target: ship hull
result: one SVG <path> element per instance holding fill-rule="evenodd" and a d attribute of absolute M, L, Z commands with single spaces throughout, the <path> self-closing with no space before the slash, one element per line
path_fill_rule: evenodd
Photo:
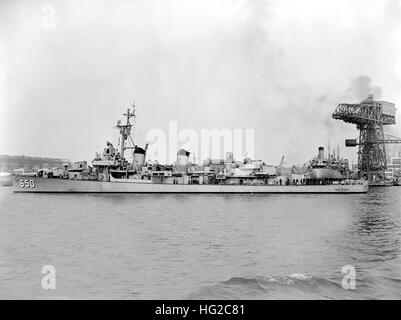
<path fill-rule="evenodd" d="M 143 183 L 138 182 L 134 183 L 130 182 L 110 182 L 88 181 L 61 179 L 51 179 L 35 177 L 15 177 L 14 184 L 14 192 L 21 193 L 207 193 L 211 194 L 230 193 L 246 193 L 250 194 L 257 193 L 356 193 L 366 193 L 368 190 L 368 184 L 338 185 L 301 185 L 297 186 L 293 185 L 285 186 L 257 185 L 253 186 L 247 185 L 198 185 Z"/>

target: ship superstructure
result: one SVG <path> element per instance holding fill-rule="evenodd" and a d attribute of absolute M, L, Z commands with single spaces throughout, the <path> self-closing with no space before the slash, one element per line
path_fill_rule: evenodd
<path fill-rule="evenodd" d="M 319 147 L 318 156 L 312 159 L 309 163 L 308 169 L 305 175 L 308 184 L 313 184 L 332 183 L 339 182 L 345 179 L 349 179 L 350 177 L 349 161 L 346 159 L 341 159 L 339 156 L 339 152 L 337 155 L 328 153 L 328 156 L 326 158 L 325 156 L 323 147 Z"/>

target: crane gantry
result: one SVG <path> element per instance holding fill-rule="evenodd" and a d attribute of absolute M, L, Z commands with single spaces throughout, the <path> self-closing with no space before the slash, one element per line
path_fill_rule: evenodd
<path fill-rule="evenodd" d="M 338 120 L 342 120 L 345 122 L 355 124 L 359 132 L 359 141 L 356 139 L 345 139 L 346 147 L 354 147 L 359 146 L 358 157 L 358 162 L 359 176 L 368 178 L 369 182 L 375 179 L 385 179 L 384 171 L 387 167 L 386 150 L 385 145 L 391 143 L 401 143 L 401 139 L 384 134 L 383 127 L 387 125 L 396 125 L 396 109 L 394 103 L 383 101 L 375 101 L 372 94 L 368 98 L 357 104 L 339 104 L 333 113 L 332 117 Z"/>

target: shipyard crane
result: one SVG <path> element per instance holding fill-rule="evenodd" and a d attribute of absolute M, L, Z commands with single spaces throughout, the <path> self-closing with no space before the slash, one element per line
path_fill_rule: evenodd
<path fill-rule="evenodd" d="M 383 127 L 387 125 L 395 125 L 395 115 L 396 111 L 395 104 L 384 101 L 375 101 L 372 94 L 368 98 L 357 104 L 339 104 L 333 113 L 332 117 L 338 120 L 342 120 L 345 122 L 355 124 L 359 132 L 359 140 L 355 139 L 346 139 L 345 143 L 347 147 L 355 147 L 359 145 L 358 158 L 359 177 L 368 177 L 369 182 L 377 178 L 385 179 L 384 172 L 387 166 L 385 145 L 391 143 L 401 143 L 401 139 L 384 134 Z"/>

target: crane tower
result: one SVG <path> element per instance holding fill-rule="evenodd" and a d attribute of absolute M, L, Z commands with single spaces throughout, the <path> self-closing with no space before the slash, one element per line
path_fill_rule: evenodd
<path fill-rule="evenodd" d="M 375 101 L 372 94 L 368 98 L 357 104 L 339 104 L 333 113 L 332 117 L 338 120 L 342 120 L 348 123 L 355 124 L 359 132 L 359 142 L 355 139 L 347 139 L 345 142 L 347 147 L 352 147 L 359 146 L 358 157 L 359 177 L 367 177 L 369 181 L 376 179 L 385 179 L 384 173 L 387 163 L 385 147 L 386 143 L 401 143 L 401 139 L 395 138 L 389 138 L 384 134 L 383 127 L 387 125 L 395 125 L 396 121 L 396 109 L 394 103 L 383 101 Z"/>

